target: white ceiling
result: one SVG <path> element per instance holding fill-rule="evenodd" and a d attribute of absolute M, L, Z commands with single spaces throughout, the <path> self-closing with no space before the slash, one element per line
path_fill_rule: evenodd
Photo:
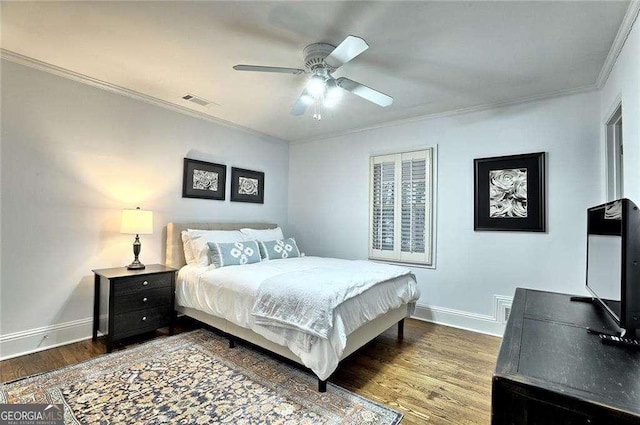
<path fill-rule="evenodd" d="M 594 85 L 630 2 L 623 1 L 519 2 L 308 2 L 201 2 L 179 1 L 175 2 L 2 2 L 2 48 L 7 50 L 231 122 L 238 125 L 288 141 L 306 140 L 401 120 L 477 106 L 522 99 Z M 371 48 L 333 74 L 347 77 L 391 95 L 395 100 L 392 106 L 384 109 L 347 93 L 336 108 L 323 112 L 323 121 L 314 121 L 309 113 L 296 118 L 289 113 L 304 84 L 306 76 L 241 72 L 231 69 L 236 63 L 302 68 L 302 49 L 310 43 L 324 42 L 336 45 L 351 33 L 365 39 Z M 216 102 L 205 108 L 180 99 L 188 92 Z"/>

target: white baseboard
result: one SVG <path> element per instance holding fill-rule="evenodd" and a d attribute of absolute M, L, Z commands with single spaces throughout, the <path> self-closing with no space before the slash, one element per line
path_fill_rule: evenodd
<path fill-rule="evenodd" d="M 0 360 L 4 360 L 48 349 L 84 340 L 91 338 L 93 319 L 87 318 L 74 321 L 22 331 L 0 336 Z M 494 297 L 494 312 L 492 316 L 424 304 L 417 304 L 413 317 L 417 319 L 476 332 L 502 337 L 506 325 L 502 311 L 505 305 L 510 305 L 511 297 L 495 296 Z"/>
<path fill-rule="evenodd" d="M 4 360 L 52 348 L 91 338 L 93 318 L 87 318 L 69 322 L 17 332 L 0 336 L 0 360 Z"/>
<path fill-rule="evenodd" d="M 502 337 L 504 333 L 506 322 L 501 320 L 499 308 L 494 308 L 494 316 L 486 315 L 424 304 L 417 304 L 415 311 L 412 317 L 417 319 L 439 324 L 495 336 Z M 503 303 L 506 297 L 494 297 L 494 305 L 499 301 Z"/>

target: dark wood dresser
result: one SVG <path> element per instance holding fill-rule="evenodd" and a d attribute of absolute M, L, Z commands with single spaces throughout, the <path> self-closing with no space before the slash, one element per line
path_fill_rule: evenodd
<path fill-rule="evenodd" d="M 158 264 L 148 265 L 142 270 L 129 270 L 125 267 L 93 270 L 95 277 L 95 285 L 93 339 L 96 340 L 98 331 L 107 336 L 107 353 L 112 351 L 114 341 L 154 330 L 168 325 L 170 333 L 173 333 L 175 283 L 175 269 Z"/>
<path fill-rule="evenodd" d="M 602 344 L 598 335 L 587 333 L 586 328 L 615 330 L 614 325 L 601 309 L 589 303 L 570 301 L 570 295 L 517 288 L 493 378 L 492 397 L 492 425 L 510 424 L 563 425 L 586 424 L 617 425 L 640 424 L 640 350 Z"/>

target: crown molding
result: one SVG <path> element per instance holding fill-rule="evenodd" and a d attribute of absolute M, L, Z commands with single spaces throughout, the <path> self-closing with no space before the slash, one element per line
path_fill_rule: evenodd
<path fill-rule="evenodd" d="M 466 114 L 505 107 L 514 106 L 522 104 L 566 96 L 594 91 L 599 89 L 595 84 L 543 94 L 525 97 L 499 102 L 485 104 L 442 112 L 431 114 L 421 115 L 405 119 L 395 120 L 360 128 L 333 133 L 327 135 L 292 141 L 291 144 L 301 144 L 330 139 L 372 130 L 424 121 L 429 120 Z"/>
<path fill-rule="evenodd" d="M 201 119 L 258 137 L 270 142 L 281 144 L 302 144 L 344 136 L 377 129 L 476 112 L 510 106 L 592 91 L 600 88 L 600 84 L 595 84 L 538 95 L 479 105 L 442 112 L 417 116 L 404 119 L 395 120 L 364 127 L 296 140 L 286 140 L 239 125 L 192 109 L 107 82 L 48 63 L 4 49 L 0 48 L 0 57 L 6 60 L 43 71 L 72 80 L 158 106 L 196 118 Z M 640 2 L 634 0 L 628 9 L 613 46 L 607 57 L 607 62 L 611 61 L 607 75 L 611 70 L 638 13 Z M 602 67 L 601 77 L 607 65 Z M 617 53 L 613 55 L 615 46 Z"/>
<path fill-rule="evenodd" d="M 176 112 L 207 121 L 230 128 L 264 139 L 269 142 L 281 144 L 288 144 L 288 141 L 219 118 L 170 102 L 113 84 L 64 68 L 23 55 L 6 49 L 0 48 L 0 57 L 5 60 L 39 70 L 114 93 L 138 100 Z"/>
<path fill-rule="evenodd" d="M 636 0 L 632 0 L 627 10 L 611 47 L 596 82 L 597 88 L 601 88 L 606 83 L 619 55 L 623 48 L 627 38 L 632 29 L 634 24 L 638 17 L 640 10 L 640 1 Z"/>

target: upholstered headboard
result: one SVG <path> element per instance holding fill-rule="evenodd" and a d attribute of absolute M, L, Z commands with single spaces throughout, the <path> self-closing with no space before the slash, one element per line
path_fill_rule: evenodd
<path fill-rule="evenodd" d="M 186 264 L 183 248 L 183 244 L 181 236 L 181 232 L 188 229 L 217 230 L 238 230 L 242 228 L 267 229 L 278 227 L 276 224 L 264 223 L 214 223 L 203 222 L 199 223 L 167 223 L 166 256 L 166 265 L 172 267 L 179 269 Z"/>

